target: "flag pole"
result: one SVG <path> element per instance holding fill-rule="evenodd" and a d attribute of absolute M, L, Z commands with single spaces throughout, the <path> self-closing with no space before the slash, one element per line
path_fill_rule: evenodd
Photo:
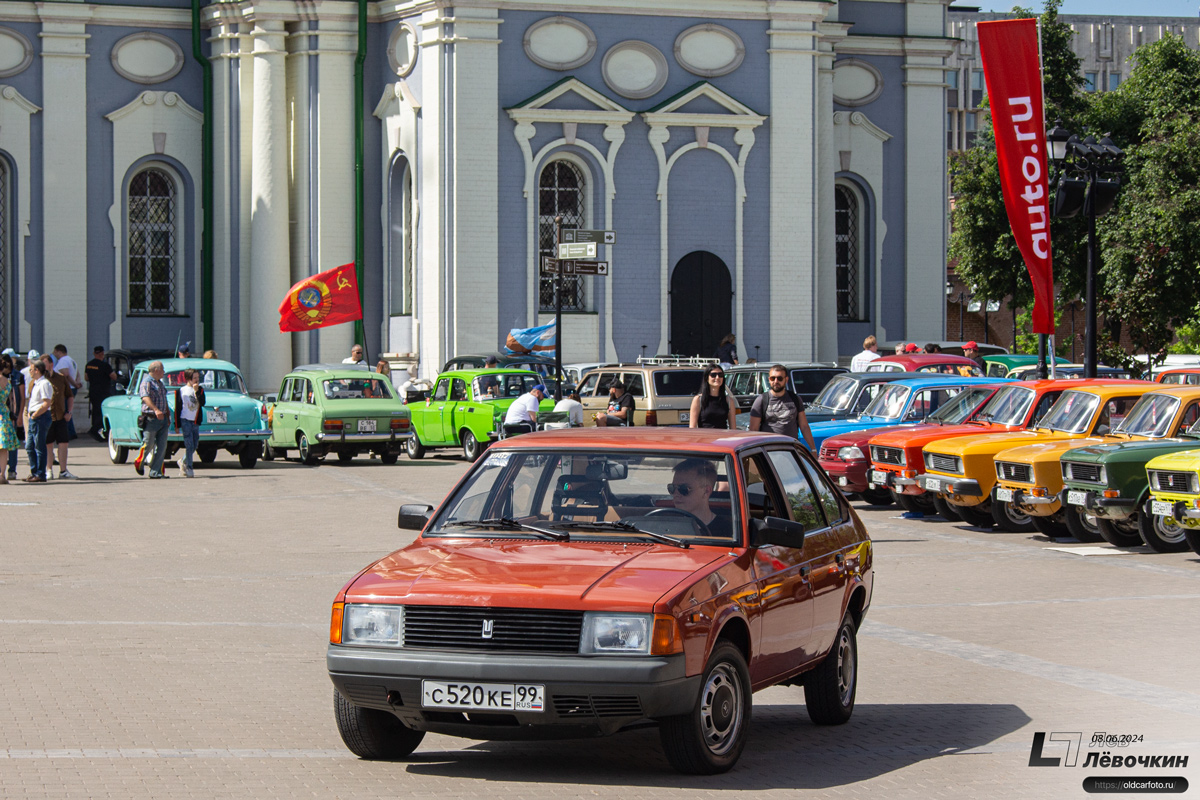
<path fill-rule="evenodd" d="M 562 345 L 563 339 L 561 327 L 562 296 L 562 261 L 557 261 L 555 275 L 555 402 L 562 400 Z M 563 216 L 558 214 L 555 218 L 555 257 L 558 257 L 558 245 L 562 243 Z"/>
<path fill-rule="evenodd" d="M 1037 373 L 1039 378 L 1043 379 L 1047 378 L 1047 335 L 1043 333 L 1038 333 L 1038 368 Z M 1045 107 L 1045 80 L 1041 30 L 1041 20 L 1039 15 L 1037 19 L 1037 31 L 1039 70 L 1043 87 L 1043 111 Z M 1050 181 L 1047 177 L 1047 195 L 1051 190 Z M 1045 133 L 1043 129 L 1043 147 L 1048 147 L 1045 138 Z M 1048 196 L 1047 198 L 1047 212 L 1051 207 Z M 1051 316 L 1052 321 L 1056 316 L 1052 309 Z M 1034 317 L 1031 312 L 1030 320 L 1032 325 Z M 1051 163 L 1048 157 L 1046 161 L 1047 165 Z M 1049 220 L 1047 220 L 1047 228 L 1049 228 Z M 1049 359 L 1054 362 L 1056 358 Z M 1046 155 L 1049 156 L 1048 148 Z"/>

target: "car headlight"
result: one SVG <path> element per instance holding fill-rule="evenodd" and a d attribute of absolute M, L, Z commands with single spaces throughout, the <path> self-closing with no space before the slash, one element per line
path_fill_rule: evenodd
<path fill-rule="evenodd" d="M 864 454 L 860 448 L 856 446 L 840 447 L 838 453 L 838 457 L 843 460 L 859 460 L 864 458 Z"/>
<path fill-rule="evenodd" d="M 648 654 L 650 649 L 652 614 L 613 614 L 589 612 L 585 614 L 580 646 L 580 654 L 608 654 L 641 655 Z"/>
<path fill-rule="evenodd" d="M 347 604 L 344 610 L 343 645 L 400 647 L 403 641 L 403 622 L 404 618 L 402 606 L 374 604 Z"/>

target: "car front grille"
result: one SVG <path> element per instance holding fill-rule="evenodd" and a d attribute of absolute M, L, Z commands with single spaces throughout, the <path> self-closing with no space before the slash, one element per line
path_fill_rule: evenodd
<path fill-rule="evenodd" d="M 1071 462 L 1064 462 L 1064 478 L 1080 482 L 1097 483 L 1103 483 L 1102 467 L 1098 464 Z"/>
<path fill-rule="evenodd" d="M 404 610 L 404 647 L 492 652 L 528 652 L 573 654 L 578 653 L 584 612 L 560 610 L 408 605 Z"/>
<path fill-rule="evenodd" d="M 956 474 L 962 474 L 961 459 L 957 457 L 933 453 L 925 453 L 925 461 L 927 469 L 933 470 L 938 472 Z"/>
<path fill-rule="evenodd" d="M 1022 483 L 1032 483 L 1032 469 L 1031 465 L 1018 463 L 997 461 L 996 464 L 997 477 L 1001 480 Z"/>
<path fill-rule="evenodd" d="M 605 717 L 642 717 L 642 711 L 639 698 L 635 695 L 625 696 L 579 695 L 552 695 L 552 703 L 555 711 L 560 718 Z"/>
<path fill-rule="evenodd" d="M 1195 494 L 1199 492 L 1195 489 L 1196 473 L 1187 472 L 1152 470 L 1148 470 L 1151 487 L 1158 490 Z"/>
<path fill-rule="evenodd" d="M 905 465 L 904 452 L 903 448 L 898 448 L 881 446 L 870 446 L 872 460 L 876 462 L 897 465 Z"/>
<path fill-rule="evenodd" d="M 838 460 L 837 457 L 838 448 L 834 447 L 822 446 L 819 451 L 819 458 L 825 460 Z"/>

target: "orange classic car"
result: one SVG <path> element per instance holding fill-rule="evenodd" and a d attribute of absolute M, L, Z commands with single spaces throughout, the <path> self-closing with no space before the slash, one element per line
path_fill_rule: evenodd
<path fill-rule="evenodd" d="M 733 767 L 745 746 L 754 692 L 776 684 L 802 686 L 808 713 L 816 724 L 844 724 L 854 709 L 858 670 L 856 633 L 870 604 L 873 578 L 872 542 L 854 511 L 798 441 L 773 434 L 690 429 L 550 430 L 500 441 L 477 462 L 436 510 L 426 504 L 401 506 L 398 526 L 422 531 L 413 543 L 371 564 L 347 583 L 333 601 L 327 660 L 337 723 L 345 745 L 362 758 L 401 758 L 413 752 L 428 731 L 480 739 L 547 738 L 609 734 L 649 722 L 657 723 L 666 759 L 681 772 L 710 775 Z"/>

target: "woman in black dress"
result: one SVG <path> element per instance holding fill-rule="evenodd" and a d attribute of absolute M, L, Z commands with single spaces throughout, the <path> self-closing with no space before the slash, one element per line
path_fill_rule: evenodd
<path fill-rule="evenodd" d="M 688 427 L 695 428 L 736 429 L 736 415 L 738 411 L 736 400 L 727 393 L 724 370 L 718 365 L 714 364 L 705 371 L 705 384 L 692 400 Z"/>

